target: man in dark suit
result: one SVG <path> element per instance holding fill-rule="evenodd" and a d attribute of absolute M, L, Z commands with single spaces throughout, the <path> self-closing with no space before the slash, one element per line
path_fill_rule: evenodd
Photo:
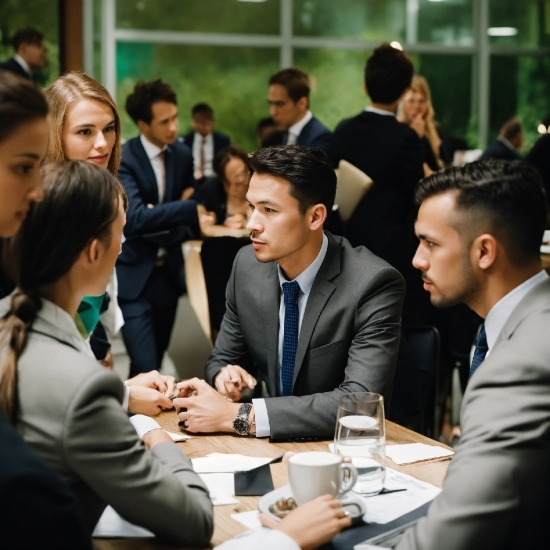
<path fill-rule="evenodd" d="M 126 102 L 126 110 L 141 130 L 141 135 L 128 141 L 124 146 L 118 177 L 128 193 L 129 206 L 125 231 L 126 239 L 116 266 L 119 283 L 118 296 L 125 323 L 122 329 L 122 334 L 131 362 L 131 376 L 160 368 L 164 353 L 168 346 L 175 317 L 178 298 L 184 292 L 182 242 L 195 236 L 198 228 L 197 204 L 192 200 L 184 200 L 193 193 L 192 155 L 186 145 L 176 142 L 178 125 L 176 96 L 172 88 L 160 80 L 138 83 Z"/>
<path fill-rule="evenodd" d="M 407 296 L 403 312 L 404 324 L 424 324 L 427 320 L 421 317 L 420 303 L 425 303 L 425 308 L 429 308 L 429 303 L 418 288 L 420 279 L 411 264 L 416 244 L 414 233 L 415 206 L 414 201 L 414 188 L 423 175 L 423 149 L 417 134 L 408 126 L 397 121 L 395 115 L 400 100 L 410 85 L 413 73 L 413 65 L 405 53 L 387 44 L 382 44 L 367 61 L 365 72 L 365 90 L 371 100 L 371 105 L 358 115 L 339 123 L 333 135 L 329 154 L 336 167 L 343 158 L 370 176 L 374 182 L 373 187 L 359 204 L 343 230 L 353 246 L 363 245 L 398 269 L 404 277 L 407 284 Z"/>
<path fill-rule="evenodd" d="M 25 78 L 33 80 L 33 71 L 41 69 L 44 67 L 46 61 L 47 53 L 44 43 L 44 35 L 40 32 L 31 28 L 28 28 L 17 31 L 12 38 L 12 43 L 15 53 L 14 57 L 0 64 L 0 69 L 7 70 Z"/>
<path fill-rule="evenodd" d="M 522 159 L 519 153 L 524 143 L 524 136 L 521 121 L 515 117 L 505 122 L 501 128 L 498 137 L 488 145 L 482 156 L 484 158 L 490 158 L 513 161 Z"/>
<path fill-rule="evenodd" d="M 435 306 L 446 307 L 462 302 L 484 319 L 473 358 L 461 413 L 461 441 L 447 472 L 442 491 L 429 508 L 428 515 L 406 534 L 397 546 L 397 550 L 438 550 L 503 549 L 526 550 L 550 547 L 550 340 L 547 335 L 550 322 L 550 278 L 542 269 L 539 249 L 548 214 L 544 193 L 536 170 L 522 163 L 503 161 L 480 161 L 434 174 L 420 184 L 416 194 L 420 207 L 415 228 L 420 241 L 413 263 L 422 273 L 425 288 Z"/>
<path fill-rule="evenodd" d="M 199 103 L 192 108 L 192 125 L 195 131 L 189 133 L 179 140 L 184 142 L 192 151 L 194 164 L 194 177 L 196 181 L 202 181 L 207 178 L 214 176 L 213 159 L 221 150 L 230 145 L 230 138 L 226 135 L 213 129 L 215 122 L 213 109 L 207 103 Z"/>
<path fill-rule="evenodd" d="M 294 144 L 311 147 L 316 147 L 326 151 L 328 146 L 331 133 L 318 119 L 314 117 L 309 109 L 309 102 L 310 84 L 308 74 L 296 68 L 288 68 L 280 71 L 269 79 L 268 102 L 270 106 L 270 113 L 276 126 L 284 131 L 277 134 L 277 141 L 270 140 L 268 145 L 287 144 Z"/>
<path fill-rule="evenodd" d="M 540 136 L 527 156 L 525 161 L 536 169 L 539 173 L 542 179 L 544 188 L 546 189 L 547 201 L 550 201 L 550 134 L 545 134 Z"/>
<path fill-rule="evenodd" d="M 401 306 L 404 295 L 403 281 L 397 271 L 363 247 L 352 248 L 347 240 L 324 231 L 323 225 L 335 199 L 336 179 L 332 164 L 324 152 L 318 149 L 291 145 L 262 148 L 249 158 L 253 172 L 247 196 L 250 206 L 248 227 L 253 244 L 240 250 L 235 260 L 227 289 L 227 308 L 215 346 L 206 368 L 206 381 L 196 379 L 178 384 L 183 396 L 197 390 L 197 395 L 176 399 L 173 404 L 184 409 L 178 416 L 192 432 L 227 431 L 277 439 L 303 437 L 328 437 L 333 434 L 340 395 L 350 392 L 372 391 L 389 397 L 399 347 Z M 254 381 L 250 373 L 261 376 L 266 383 L 268 397 L 253 400 L 253 405 L 228 402 L 223 396 L 238 400 L 246 386 L 253 389 Z"/>

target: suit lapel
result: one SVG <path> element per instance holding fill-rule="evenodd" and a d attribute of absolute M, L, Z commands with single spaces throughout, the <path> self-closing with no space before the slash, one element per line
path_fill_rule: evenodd
<path fill-rule="evenodd" d="M 141 138 L 137 137 L 133 143 L 134 155 L 139 166 L 144 176 L 143 180 L 148 188 L 145 191 L 150 195 L 157 197 L 156 203 L 159 203 L 158 188 L 155 174 L 154 172 L 151 163 L 141 142 Z"/>
<path fill-rule="evenodd" d="M 312 118 L 303 128 L 298 137 L 295 144 L 302 145 L 308 142 L 312 128 L 313 123 L 312 125 L 314 119 Z"/>
<path fill-rule="evenodd" d="M 169 146 L 165 151 L 165 192 L 164 201 L 169 201 L 175 199 L 172 195 L 174 189 L 175 173 L 175 165 L 173 153 L 172 149 Z"/>
<path fill-rule="evenodd" d="M 340 274 L 341 262 L 341 256 L 340 247 L 330 234 L 326 234 L 329 240 L 326 256 L 315 279 L 307 302 L 301 327 L 294 367 L 293 383 L 294 385 L 309 347 L 310 341 L 314 330 L 325 306 L 336 287 L 331 281 L 335 277 Z"/>
<path fill-rule="evenodd" d="M 280 299 L 280 290 L 276 264 L 272 263 L 271 269 L 267 277 L 263 279 L 260 287 L 262 308 L 263 313 L 265 341 L 268 372 L 269 374 L 269 384 L 272 389 L 273 395 L 279 395 L 278 373 L 279 375 L 278 360 L 279 317 Z"/>

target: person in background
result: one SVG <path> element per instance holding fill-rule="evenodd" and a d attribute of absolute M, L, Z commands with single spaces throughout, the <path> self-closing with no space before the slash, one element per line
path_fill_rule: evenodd
<path fill-rule="evenodd" d="M 117 375 L 99 365 L 73 320 L 83 296 L 103 293 L 120 252 L 127 204 L 125 190 L 107 170 L 82 161 L 46 165 L 43 171 L 44 200 L 32 205 L 20 231 L 9 244 L 10 269 L 17 284 L 16 291 L 0 302 L 0 340 L 2 344 L 0 379 L 0 409 L 22 434 L 27 444 L 44 458 L 70 483 L 91 532 L 108 503 L 126 520 L 146 528 L 175 546 L 207 546 L 213 530 L 212 506 L 205 486 L 194 471 L 189 460 L 153 419 L 140 415 L 133 416 L 131 423 L 120 405 L 124 395 L 123 384 Z"/>
<path fill-rule="evenodd" d="M 512 161 L 515 160 L 523 160 L 520 154 L 524 141 L 524 135 L 521 121 L 517 117 L 513 117 L 505 122 L 501 128 L 498 137 L 489 144 L 483 154 L 481 158 L 489 158 Z"/>
<path fill-rule="evenodd" d="M 309 96 L 311 87 L 308 75 L 303 71 L 297 68 L 286 68 L 275 74 L 269 79 L 268 100 L 270 107 L 270 113 L 276 125 L 283 132 L 270 135 L 262 146 L 294 144 L 311 147 L 316 147 L 326 151 L 330 140 L 331 132 L 316 118 L 312 114 L 309 108 Z"/>
<path fill-rule="evenodd" d="M 28 79 L 33 80 L 33 72 L 44 68 L 47 56 L 47 52 L 44 43 L 44 35 L 38 30 L 31 28 L 28 28 L 17 31 L 12 38 L 12 43 L 15 53 L 13 57 L 4 62 L 0 63 L 0 70 L 6 70 Z"/>
<path fill-rule="evenodd" d="M 193 162 L 191 152 L 186 145 L 176 141 L 178 126 L 177 96 L 171 86 L 159 79 L 151 82 L 139 82 L 126 100 L 126 110 L 139 128 L 141 135 L 128 141 L 123 147 L 122 160 L 118 176 L 128 195 L 129 207 L 127 215 L 126 239 L 116 266 L 119 283 L 119 302 L 124 318 L 122 334 L 131 362 L 130 376 L 160 369 L 165 352 L 168 347 L 175 318 L 179 296 L 184 292 L 182 242 L 198 235 L 199 223 L 214 223 L 209 214 L 199 214 L 197 202 L 187 199 L 194 193 Z"/>
<path fill-rule="evenodd" d="M 40 457 L 28 448 L 3 413 L 0 413 L 0 492 L 4 505 L 0 519 L 0 548 L 25 550 L 31 546 L 40 550 L 91 550 L 90 534 L 76 500 L 67 483 Z M 42 93 L 29 81 L 9 72 L 0 70 L 0 237 L 11 237 L 17 233 L 33 202 L 42 200 L 43 194 L 42 183 L 39 170 L 48 146 L 47 103 Z M 0 277 L 2 297 L 12 290 L 12 282 Z M 29 532 L 29 520 L 38 535 L 31 542 L 25 534 Z M 5 340 L 0 339 L 0 352 L 6 344 Z"/>
<path fill-rule="evenodd" d="M 415 195 L 420 206 L 416 223 L 416 233 L 420 241 L 413 263 L 421 271 L 425 289 L 434 305 L 443 308 L 463 302 L 485 320 L 477 340 L 461 412 L 461 441 L 449 466 L 441 493 L 432 503 L 425 518 L 403 536 L 396 550 L 467 550 L 480 548 L 527 550 L 550 547 L 550 418 L 550 340 L 547 335 L 550 324 L 550 278 L 542 269 L 539 249 L 548 214 L 545 194 L 536 170 L 522 163 L 488 159 L 441 171 L 420 182 Z"/>
<path fill-rule="evenodd" d="M 397 120 L 411 127 L 418 135 L 421 141 L 424 152 L 424 175 L 427 176 L 434 172 L 451 163 L 442 144 L 442 140 L 435 122 L 435 112 L 431 100 L 431 93 L 427 80 L 419 75 L 414 75 L 409 89 L 405 94 L 399 106 Z"/>
<path fill-rule="evenodd" d="M 262 147 L 264 142 L 269 135 L 278 130 L 278 128 L 275 123 L 272 116 L 262 118 L 258 122 L 256 131 L 257 137 L 258 148 Z"/>
<path fill-rule="evenodd" d="M 221 150 L 230 145 L 230 138 L 226 135 L 218 131 L 214 130 L 215 123 L 214 112 L 211 106 L 206 103 L 199 103 L 194 106 L 191 111 L 193 131 L 178 139 L 184 142 L 191 150 L 193 155 L 194 171 L 194 177 L 196 181 L 202 181 L 215 175 L 215 171 L 213 164 L 214 158 Z"/>
<path fill-rule="evenodd" d="M 216 223 L 235 229 L 241 229 L 245 227 L 248 213 L 248 204 L 246 196 L 250 179 L 250 171 L 248 167 L 248 155 L 242 148 L 233 145 L 222 150 L 214 160 L 214 168 L 216 176 L 207 180 L 202 186 L 200 192 L 203 205 L 207 211 L 213 212 L 216 216 Z"/>
<path fill-rule="evenodd" d="M 539 137 L 525 159 L 526 163 L 534 167 L 538 172 L 542 179 L 543 185 L 546 191 L 546 197 L 550 202 L 550 132 Z M 545 121 L 548 123 L 544 126 L 550 127 L 550 117 Z"/>

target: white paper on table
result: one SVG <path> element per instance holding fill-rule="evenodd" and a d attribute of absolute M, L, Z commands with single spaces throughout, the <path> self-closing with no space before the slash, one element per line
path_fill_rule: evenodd
<path fill-rule="evenodd" d="M 192 436 L 182 433 L 178 433 L 170 432 L 166 430 L 164 430 L 173 440 L 175 442 L 181 442 L 186 440 L 192 438 Z"/>
<path fill-rule="evenodd" d="M 247 471 L 271 462 L 274 458 L 257 457 L 253 457 L 237 454 L 212 453 L 204 457 L 191 459 L 195 472 L 200 473 L 219 473 L 224 472 Z"/>
<path fill-rule="evenodd" d="M 202 473 L 198 475 L 206 485 L 210 494 L 210 497 L 214 506 L 219 505 L 237 504 L 240 502 L 237 499 L 233 498 L 235 492 L 234 483 L 234 474 L 230 473 Z"/>
<path fill-rule="evenodd" d="M 249 529 L 253 530 L 262 527 L 262 525 L 258 518 L 259 512 L 260 511 L 256 510 L 249 511 L 240 513 L 231 514 L 231 517 Z"/>
<path fill-rule="evenodd" d="M 146 529 L 131 523 L 121 517 L 111 506 L 107 506 L 99 520 L 93 532 L 92 537 L 100 538 L 129 537 L 133 538 L 154 537 L 153 533 Z"/>
<path fill-rule="evenodd" d="M 420 461 L 451 456 L 455 453 L 454 452 L 438 446 L 419 443 L 414 443 L 410 444 L 390 445 L 386 445 L 386 455 L 391 458 L 393 462 L 400 465 L 404 464 L 408 464 Z"/>

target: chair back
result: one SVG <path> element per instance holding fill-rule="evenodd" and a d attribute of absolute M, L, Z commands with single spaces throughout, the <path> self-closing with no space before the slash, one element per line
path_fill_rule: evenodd
<path fill-rule="evenodd" d="M 213 345 L 213 341 L 211 328 L 208 297 L 204 271 L 203 269 L 200 252 L 195 248 L 190 248 L 187 252 L 185 258 L 185 275 L 187 291 L 190 303 L 196 315 L 202 329 L 211 344 Z"/>
<path fill-rule="evenodd" d="M 358 168 L 345 160 L 340 160 L 337 171 L 337 188 L 335 201 L 338 206 L 339 213 L 343 222 L 347 222 L 365 195 L 371 188 L 373 184 L 373 180 Z"/>

